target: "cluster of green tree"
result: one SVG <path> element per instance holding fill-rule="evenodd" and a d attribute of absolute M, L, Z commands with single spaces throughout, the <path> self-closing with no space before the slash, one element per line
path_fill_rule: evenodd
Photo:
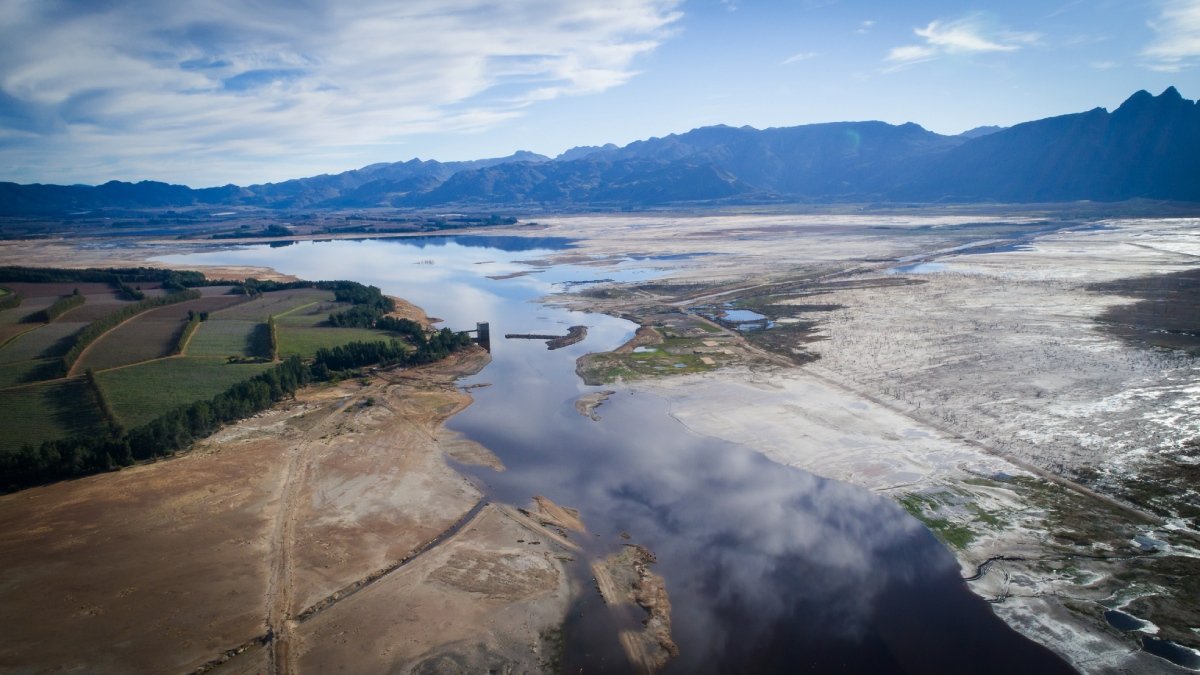
<path fill-rule="evenodd" d="M 338 301 L 356 304 L 386 304 L 389 312 L 394 308 L 394 304 L 384 296 L 379 288 L 348 280 L 318 281 L 299 280 L 286 282 L 248 278 L 234 289 L 233 293 L 254 296 L 277 291 L 310 288 L 333 291 Z M 4 277 L 0 275 L 0 281 Z"/>
<path fill-rule="evenodd" d="M 358 306 L 370 307 L 383 313 L 392 311 L 396 308 L 394 302 L 382 294 L 381 289 L 375 286 L 369 286 L 353 282 L 332 282 L 337 285 L 332 287 L 328 290 L 333 290 L 337 301 L 348 303 Z"/>
<path fill-rule="evenodd" d="M 470 337 L 464 332 L 455 332 L 445 328 L 427 335 L 422 330 L 414 341 L 416 349 L 410 349 L 398 340 L 369 342 L 353 342 L 342 346 L 318 349 L 312 365 L 313 378 L 319 380 L 327 379 L 337 374 L 372 364 L 413 366 L 437 361 L 470 344 Z"/>
<path fill-rule="evenodd" d="M 279 359 L 279 344 L 277 324 L 274 318 L 274 315 L 270 315 L 266 324 L 268 340 L 268 358 L 273 361 Z"/>
<path fill-rule="evenodd" d="M 405 336 L 413 340 L 413 344 L 417 344 L 425 340 L 426 334 L 423 326 L 418 322 L 408 319 L 384 316 L 377 319 L 374 325 L 376 329 L 388 331 Z"/>
<path fill-rule="evenodd" d="M 24 321 L 35 322 L 48 323 L 69 310 L 84 304 L 86 297 L 81 295 L 78 289 L 74 289 L 74 293 L 62 297 L 58 299 L 48 307 L 33 313 L 26 317 Z"/>
<path fill-rule="evenodd" d="M 195 440 L 210 435 L 224 424 L 248 417 L 289 396 L 310 381 L 312 371 L 297 357 L 292 357 L 275 367 L 237 384 L 211 399 L 176 408 L 144 425 L 128 431 L 115 424 L 108 434 L 43 442 L 40 446 L 25 445 L 17 452 L 0 456 L 0 489 L 13 490 L 62 479 L 108 471 L 140 461 L 172 454 L 187 447 Z M 103 395 L 98 395 L 98 405 L 105 406 Z"/>
<path fill-rule="evenodd" d="M 290 236 L 294 233 L 288 228 L 278 224 L 272 224 L 259 231 L 240 230 L 232 232 L 213 234 L 211 239 L 226 239 L 257 238 L 261 237 L 265 238 L 276 237 Z"/>
<path fill-rule="evenodd" d="M 20 306 L 22 299 L 21 295 L 13 291 L 9 291 L 8 293 L 0 297 L 0 310 L 12 309 Z"/>
<path fill-rule="evenodd" d="M 335 297 L 341 302 L 348 302 L 354 304 L 350 309 L 330 314 L 329 323 L 334 326 L 351 327 L 373 327 L 382 316 L 395 309 L 395 302 L 383 295 L 380 289 L 374 286 L 361 286 L 357 288 L 346 287 L 335 290 Z"/>
<path fill-rule="evenodd" d="M 138 301 L 146 299 L 145 293 L 141 290 L 140 286 L 136 288 L 131 286 L 115 274 L 109 283 L 118 291 L 119 296 L 127 300 Z"/>
<path fill-rule="evenodd" d="M 62 359 L 62 373 L 68 373 L 86 347 L 106 332 L 126 320 L 142 312 L 152 308 L 201 298 L 200 292 L 195 290 L 186 290 L 168 295 L 150 298 L 123 307 L 92 322 L 76 335 L 72 345 Z"/>
<path fill-rule="evenodd" d="M 382 313 L 378 308 L 362 305 L 357 305 L 343 311 L 331 313 L 328 318 L 329 324 L 336 327 L 372 327 Z"/>
<path fill-rule="evenodd" d="M 219 283 L 207 280 L 201 272 L 169 270 L 145 267 L 129 268 L 90 268 L 82 269 L 40 268 L 17 266 L 0 266 L 0 281 L 39 283 L 62 283 L 85 282 L 112 283 L 116 277 L 126 282 L 141 283 L 157 282 L 169 290 L 176 290 Z"/>
<path fill-rule="evenodd" d="M 329 315 L 330 325 L 341 327 L 372 327 L 378 318 L 395 309 L 394 301 L 384 296 L 378 287 L 345 280 L 329 281 L 302 281 L 284 282 L 252 279 L 245 279 L 234 292 L 254 296 L 270 292 L 303 288 L 314 288 L 333 291 L 336 301 L 353 305 L 350 309 Z"/>
<path fill-rule="evenodd" d="M 200 323 L 207 320 L 208 316 L 208 311 L 198 312 L 189 309 L 188 316 L 188 320 L 181 332 L 177 340 L 173 354 L 182 354 L 194 333 L 199 327 Z"/>

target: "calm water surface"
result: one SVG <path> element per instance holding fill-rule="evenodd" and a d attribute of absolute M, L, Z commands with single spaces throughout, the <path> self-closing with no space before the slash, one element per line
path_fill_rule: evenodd
<path fill-rule="evenodd" d="M 476 321 L 491 321 L 493 363 L 461 384 L 491 384 L 474 390 L 475 403 L 448 425 L 491 448 L 507 466 L 505 473 L 463 466 L 493 499 L 523 507 L 538 493 L 580 511 L 590 534 L 574 536 L 586 550 L 575 565 L 582 593 L 569 618 L 565 669 L 570 672 L 627 672 L 615 633 L 630 622 L 606 608 L 588 580 L 587 563 L 620 548 L 623 531 L 655 553 L 671 599 L 674 636 L 682 652 L 668 672 L 1071 673 L 1057 657 L 1007 628 L 961 581 L 956 561 L 921 525 L 893 503 L 862 489 L 775 464 L 748 448 L 692 434 L 669 415 L 671 402 L 643 393 L 621 392 L 599 408 L 599 422 L 577 414 L 572 403 L 580 394 L 600 389 L 583 385 L 574 373 L 574 360 L 584 353 L 611 349 L 630 337 L 636 325 L 616 318 L 555 308 L 537 300 L 572 284 L 597 279 L 634 280 L 662 274 L 644 267 L 528 266 L 568 244 L 560 240 L 512 241 L 508 238 L 441 237 L 417 241 L 389 240 L 304 243 L 278 248 L 259 246 L 161 258 L 166 262 L 267 266 L 308 279 L 355 279 L 413 301 L 454 329 L 472 329 Z M 539 341 L 503 340 L 504 333 L 562 333 L 577 323 L 590 327 L 586 341 L 551 352 Z M 534 273 L 500 280 L 487 278 L 516 272 Z"/>

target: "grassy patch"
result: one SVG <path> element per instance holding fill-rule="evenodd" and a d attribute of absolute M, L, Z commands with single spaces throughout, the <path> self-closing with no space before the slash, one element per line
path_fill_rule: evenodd
<path fill-rule="evenodd" d="M 48 358 L 13 362 L 9 363 L 0 363 L 0 388 L 7 388 L 52 379 L 61 375 L 61 361 L 56 358 Z"/>
<path fill-rule="evenodd" d="M 105 396 L 121 424 L 129 428 L 143 424 L 175 407 L 214 396 L 232 385 L 270 368 L 272 364 L 227 364 L 223 358 L 174 357 L 97 373 L 97 380 Z"/>
<path fill-rule="evenodd" d="M 8 363 L 43 358 L 61 357 L 70 347 L 72 337 L 86 326 L 86 323 L 62 321 L 58 321 L 53 323 L 42 325 L 17 337 L 0 348 L 0 363 Z"/>
<path fill-rule="evenodd" d="M 655 345 L 653 351 L 622 353 L 609 353 L 589 354 L 579 361 L 579 372 L 589 384 L 611 383 L 619 378 L 629 380 L 709 371 L 721 366 L 731 358 L 716 349 L 704 348 L 702 340 L 694 338 L 666 337 L 661 344 Z M 706 357 L 714 361 L 711 365 L 703 362 Z"/>
<path fill-rule="evenodd" d="M 0 420 L 20 420 L 19 424 L 8 423 L 0 437 L 0 452 L 14 452 L 26 443 L 36 446 L 45 441 L 102 432 L 104 423 L 93 397 L 81 377 L 71 380 L 59 381 L 0 390 Z"/>
<path fill-rule="evenodd" d="M 265 322 L 268 316 L 284 314 L 306 305 L 319 304 L 333 304 L 334 298 L 333 292 L 319 289 L 294 289 L 267 293 L 258 298 L 214 313 L 209 319 L 234 320 L 243 320 L 257 322 Z M 323 313 L 327 315 L 330 310 L 326 309 Z"/>
<path fill-rule="evenodd" d="M 187 355 L 203 357 L 223 357 L 234 356 L 243 357 L 266 356 L 258 347 L 257 335 L 264 324 L 255 321 L 236 319 L 212 318 L 201 323 L 188 346 Z"/>
<path fill-rule="evenodd" d="M 310 302 L 298 306 L 287 312 L 275 315 L 279 346 L 279 355 L 282 359 L 292 355 L 305 357 L 312 356 L 319 348 L 330 348 L 358 341 L 370 342 L 390 339 L 393 335 L 387 332 L 363 328 L 340 328 L 327 325 L 329 313 L 347 309 L 350 305 L 328 302 Z"/>
<path fill-rule="evenodd" d="M 188 319 L 188 312 L 213 311 L 242 300 L 236 296 L 210 296 L 149 310 L 116 327 L 96 340 L 78 365 L 80 370 L 89 368 L 99 371 L 172 355 L 175 351 Z"/>
<path fill-rule="evenodd" d="M 72 339 L 86 324 L 75 322 L 57 321 L 49 324 L 37 325 L 31 330 L 12 339 L 0 347 L 0 388 L 4 388 L 57 378 L 61 375 L 61 356 L 70 346 Z"/>
<path fill-rule="evenodd" d="M 967 508 L 973 515 L 973 520 L 991 527 L 997 529 L 1005 527 L 1007 523 L 996 515 L 985 510 L 976 504 L 968 504 Z"/>
<path fill-rule="evenodd" d="M 1011 483 L 1024 500 L 1046 511 L 1045 524 L 1050 534 L 1061 543 L 1088 548 L 1098 542 L 1105 543 L 1117 550 L 1128 550 L 1132 548 L 1129 541 L 1138 531 L 1128 514 L 1106 503 L 1077 493 L 1060 485 L 1041 479 L 1023 476 L 1012 477 Z"/>
<path fill-rule="evenodd" d="M 304 357 L 312 356 L 318 349 L 335 347 L 358 341 L 367 342 L 386 341 L 396 336 L 390 333 L 370 329 L 356 328 L 312 327 L 279 325 L 279 355 L 282 359 L 295 354 Z"/>
<path fill-rule="evenodd" d="M 913 493 L 903 496 L 898 502 L 914 517 L 921 521 L 938 539 L 957 549 L 963 549 L 975 538 L 976 533 L 968 527 L 937 516 L 937 511 L 941 503 L 933 496 Z"/>

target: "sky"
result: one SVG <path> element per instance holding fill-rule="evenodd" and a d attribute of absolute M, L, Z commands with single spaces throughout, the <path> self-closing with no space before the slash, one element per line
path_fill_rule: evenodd
<path fill-rule="evenodd" d="M 1200 98 L 1200 0 L 1021 0 L 972 4 L 955 1 L 873 2 L 846 0 L 46 0 L 0 0 L 0 181 L 97 184 L 111 180 L 158 180 L 196 187 L 276 181 L 410 159 L 460 160 L 504 156 L 522 149 L 553 156 L 573 146 L 628 142 L 714 124 L 762 128 L 847 120 L 909 121 L 946 134 L 1104 107 L 1112 110 L 1139 88 L 1157 94 L 1172 84 L 1187 98 Z"/>

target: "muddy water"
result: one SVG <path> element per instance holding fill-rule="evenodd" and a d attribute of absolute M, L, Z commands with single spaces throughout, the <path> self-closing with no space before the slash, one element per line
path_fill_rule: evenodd
<path fill-rule="evenodd" d="M 1007 628 L 961 581 L 957 563 L 924 527 L 891 502 L 865 490 L 769 462 L 752 449 L 693 435 L 669 415 L 671 402 L 650 395 L 621 391 L 598 409 L 599 422 L 580 415 L 572 405 L 577 396 L 600 388 L 584 386 L 574 374 L 574 360 L 584 353 L 611 349 L 628 338 L 636 326 L 612 317 L 568 311 L 535 301 L 569 283 L 600 279 L 628 280 L 654 277 L 653 270 L 620 267 L 533 267 L 519 263 L 549 256 L 561 241 L 528 250 L 496 237 L 484 242 L 459 238 L 409 243 L 398 241 L 304 243 L 283 248 L 253 247 L 187 256 L 188 262 L 230 265 L 264 265 L 309 279 L 351 278 L 413 301 L 454 329 L 473 328 L 476 321 L 490 321 L 494 362 L 463 385 L 490 383 L 472 391 L 476 402 L 448 425 L 493 449 L 508 470 L 467 469 L 493 499 L 523 506 L 537 493 L 580 510 L 589 533 L 573 537 L 585 546 L 577 567 L 582 594 L 568 618 L 564 670 L 571 672 L 628 672 L 615 632 L 631 622 L 605 607 L 587 577 L 587 563 L 630 541 L 648 546 L 656 555 L 671 599 L 674 636 L 681 653 L 668 667 L 668 672 L 906 672 L 910 673 L 1071 672 L 1057 657 Z M 570 325 L 587 325 L 588 337 L 579 344 L 550 352 L 541 342 L 503 339 L 505 333 L 565 333 Z M 533 274 L 493 280 L 524 270 Z"/>

